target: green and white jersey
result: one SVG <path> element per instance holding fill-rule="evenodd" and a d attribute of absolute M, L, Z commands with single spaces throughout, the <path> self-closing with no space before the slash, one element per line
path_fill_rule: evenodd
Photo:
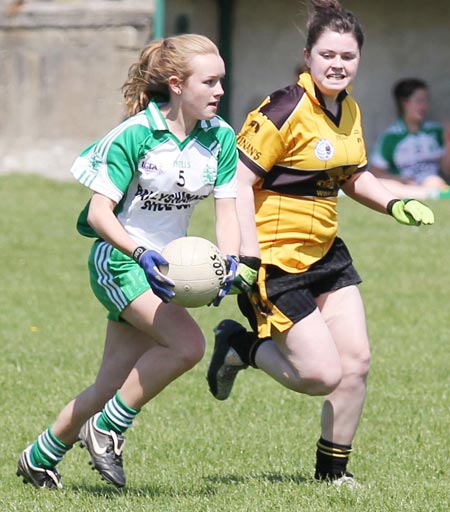
<path fill-rule="evenodd" d="M 394 175 L 398 175 L 404 178 L 413 180 L 420 184 L 428 177 L 440 175 L 440 160 L 444 153 L 444 144 L 443 127 L 438 123 L 426 120 L 421 126 L 419 131 L 415 133 L 409 132 L 407 127 L 403 120 L 399 119 L 394 123 L 378 138 L 370 160 L 372 165 L 388 172 Z"/>
<path fill-rule="evenodd" d="M 152 101 L 145 110 L 126 120 L 102 138 L 84 150 L 72 166 L 71 171 L 76 180 L 96 192 L 103 194 L 117 203 L 115 214 L 130 236 L 140 245 L 159 251 L 173 239 L 186 235 L 190 218 L 197 203 L 211 194 L 216 198 L 236 198 L 236 175 L 237 155 L 235 134 L 232 128 L 218 116 L 208 121 L 199 121 L 192 133 L 181 143 L 170 131 L 157 103 Z M 98 237 L 87 222 L 88 203 L 80 215 L 77 226 L 78 231 L 85 236 Z"/>

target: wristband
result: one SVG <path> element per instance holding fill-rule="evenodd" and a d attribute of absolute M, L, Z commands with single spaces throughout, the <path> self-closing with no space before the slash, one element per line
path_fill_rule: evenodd
<path fill-rule="evenodd" d="M 132 256 L 133 260 L 139 263 L 140 259 L 142 255 L 142 254 L 148 249 L 142 246 L 139 246 L 133 251 Z"/>
<path fill-rule="evenodd" d="M 257 257 L 245 256 L 240 255 L 239 258 L 239 262 L 247 266 L 253 270 L 258 271 L 261 265 L 261 259 Z"/>
<path fill-rule="evenodd" d="M 393 215 L 392 212 L 394 204 L 402 200 L 399 199 L 393 199 L 389 201 L 386 207 L 386 210 L 388 214 L 392 216 Z"/>

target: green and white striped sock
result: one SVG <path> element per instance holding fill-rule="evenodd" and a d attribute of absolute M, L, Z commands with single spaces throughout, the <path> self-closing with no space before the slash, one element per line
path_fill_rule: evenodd
<path fill-rule="evenodd" d="M 96 425 L 99 429 L 106 431 L 112 430 L 117 433 L 121 434 L 122 433 L 132 426 L 133 421 L 135 417 L 140 411 L 127 406 L 122 400 L 119 395 L 119 391 L 117 391 L 114 397 L 107 402 L 100 416 L 98 417 Z"/>
<path fill-rule="evenodd" d="M 30 456 L 32 464 L 39 467 L 50 469 L 56 466 L 62 459 L 67 451 L 71 449 L 73 445 L 67 445 L 57 438 L 51 431 L 51 427 L 50 427 L 40 434 L 31 449 Z"/>

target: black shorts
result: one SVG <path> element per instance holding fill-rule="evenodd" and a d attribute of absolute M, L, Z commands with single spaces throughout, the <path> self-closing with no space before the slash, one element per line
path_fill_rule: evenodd
<path fill-rule="evenodd" d="M 353 265 L 351 256 L 345 244 L 340 238 L 336 238 L 333 244 L 325 257 L 311 266 L 305 273 L 289 273 L 273 265 L 266 265 L 266 283 L 267 297 L 278 310 L 294 324 L 311 314 L 317 308 L 316 299 L 319 295 L 351 285 L 356 285 L 363 282 Z M 256 315 L 248 298 L 244 293 L 238 296 L 238 303 L 241 311 L 248 319 L 252 328 L 256 329 Z"/>

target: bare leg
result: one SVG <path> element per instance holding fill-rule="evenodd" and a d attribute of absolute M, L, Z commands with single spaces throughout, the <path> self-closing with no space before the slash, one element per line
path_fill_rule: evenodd
<path fill-rule="evenodd" d="M 119 388 L 123 401 L 132 408 L 138 409 L 157 394 L 176 378 L 194 366 L 203 356 L 205 342 L 201 331 L 186 310 L 171 304 L 164 304 L 150 291 L 139 297 L 125 309 L 123 316 L 127 321 L 137 326 L 109 321 L 107 331 L 103 359 L 95 383 L 86 389 L 64 407 L 53 426 L 52 431 L 57 438 L 69 445 L 76 441 L 80 429 L 87 419 L 100 410 Z"/>
<path fill-rule="evenodd" d="M 205 341 L 202 331 L 185 309 L 172 304 L 161 304 L 156 309 L 152 308 L 153 314 L 149 314 L 149 305 L 154 299 L 159 300 L 150 292 L 139 297 L 128 307 L 123 316 L 141 330 L 149 335 L 154 335 L 158 342 L 152 348 L 143 354 L 134 366 L 120 390 L 121 396 L 128 406 L 138 409 L 161 391 L 171 382 L 197 364 L 204 355 Z"/>
<path fill-rule="evenodd" d="M 365 399 L 367 375 L 369 370 L 370 350 L 367 334 L 364 309 L 358 288 L 354 285 L 319 296 L 317 300 L 319 308 L 291 328 L 286 334 L 277 332 L 274 336 L 275 342 L 269 341 L 261 345 L 256 356 L 256 365 L 286 387 L 295 391 L 312 395 L 326 395 L 322 415 L 322 435 L 325 439 L 340 444 L 351 444 L 358 425 Z"/>
<path fill-rule="evenodd" d="M 57 438 L 70 445 L 76 441 L 80 428 L 88 418 L 103 408 L 105 404 L 121 386 L 136 362 L 149 347 L 149 341 L 147 336 L 129 325 L 116 322 L 108 321 L 103 357 L 102 362 L 95 383 L 88 387 L 66 405 L 61 412 L 52 427 L 52 431 Z"/>
<path fill-rule="evenodd" d="M 355 435 L 362 411 L 365 399 L 370 359 L 370 348 L 367 334 L 364 309 L 358 288 L 354 285 L 321 296 L 318 301 L 322 314 L 328 325 L 340 356 L 342 372 L 342 379 L 337 388 L 325 398 L 322 414 L 322 437 L 332 442 L 350 445 Z"/>
<path fill-rule="evenodd" d="M 334 341 L 327 326 L 318 309 L 316 310 L 296 324 L 285 333 L 276 332 L 273 336 L 274 341 L 269 341 L 262 344 L 257 353 L 255 361 L 258 367 L 267 373 L 284 386 L 297 392 L 313 395 L 324 395 L 334 389 L 338 384 L 341 378 L 341 369 L 338 352 L 335 346 Z"/>

